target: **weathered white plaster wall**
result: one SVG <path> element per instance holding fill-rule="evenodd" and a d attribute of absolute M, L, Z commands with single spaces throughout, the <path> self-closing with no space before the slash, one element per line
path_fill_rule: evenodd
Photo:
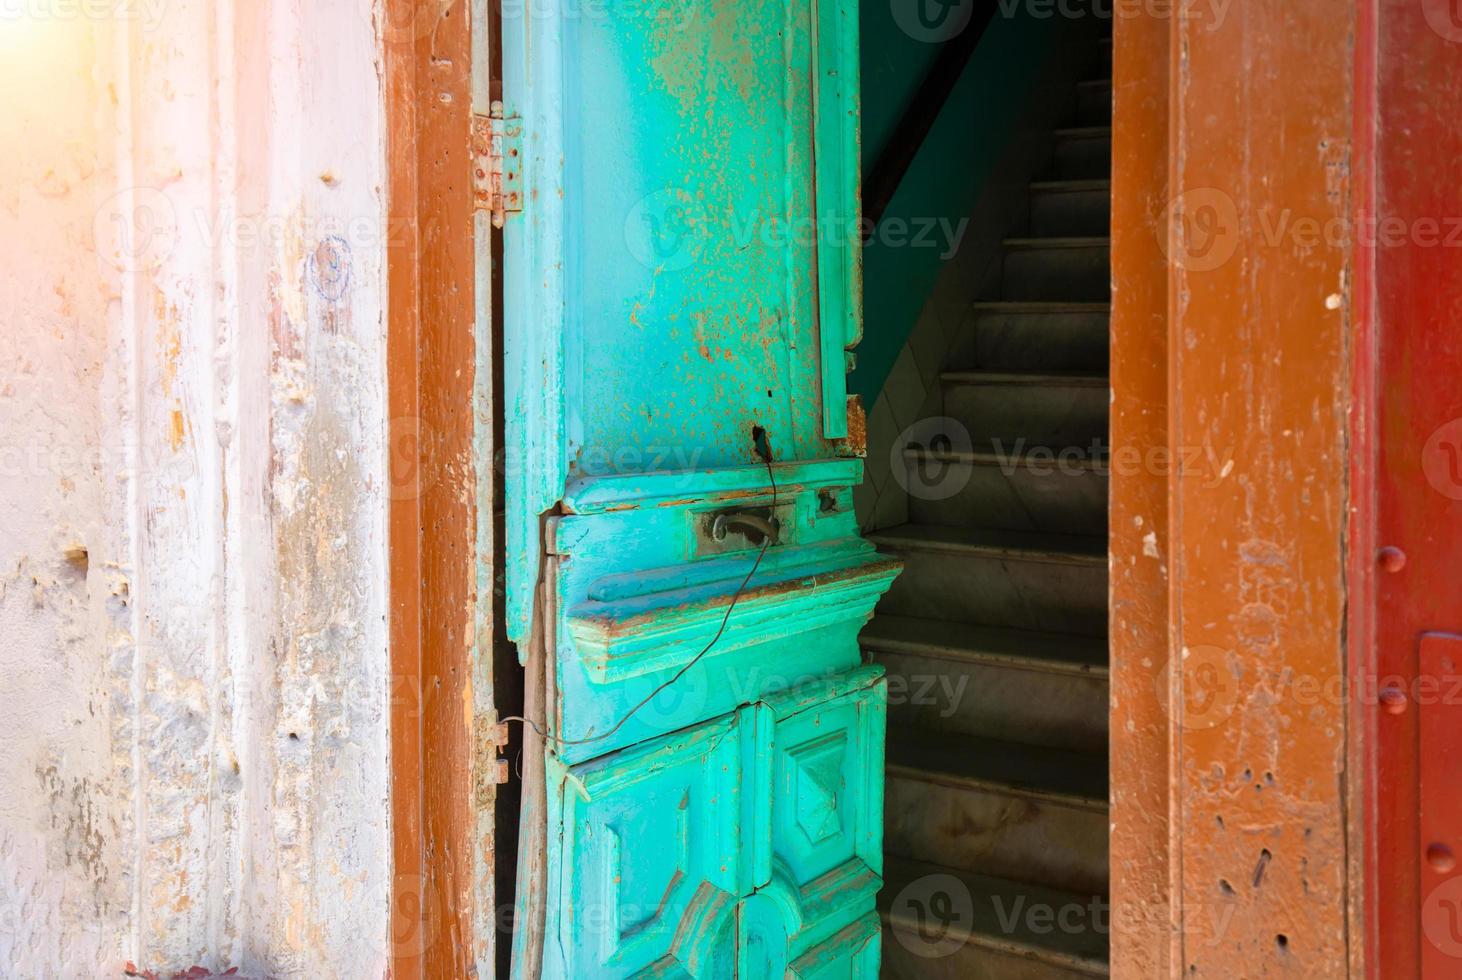
<path fill-rule="evenodd" d="M 119 977 L 128 962 L 165 976 L 196 965 L 254 976 L 379 978 L 385 974 L 389 875 L 384 263 L 387 232 L 378 25 L 368 0 L 0 0 L 0 735 L 0 978 Z"/>

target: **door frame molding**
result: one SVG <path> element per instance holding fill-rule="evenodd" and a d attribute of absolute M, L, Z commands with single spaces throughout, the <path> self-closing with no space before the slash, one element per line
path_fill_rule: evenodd
<path fill-rule="evenodd" d="M 491 470 L 480 471 L 482 459 L 492 459 L 493 379 L 478 351 L 490 349 L 490 302 L 479 305 L 477 292 L 488 255 L 477 247 L 485 224 L 473 211 L 472 118 L 486 92 L 483 36 L 474 50 L 473 19 L 486 22 L 487 0 L 386 0 L 377 13 L 384 79 L 388 188 L 387 306 L 390 470 L 389 544 L 392 879 L 390 910 L 391 976 L 396 980 L 493 974 L 496 941 L 493 819 L 498 767 L 492 680 L 494 487 Z"/>
<path fill-rule="evenodd" d="M 1112 971 L 1115 976 L 1172 976 L 1216 972 L 1368 976 L 1374 968 L 1374 705 L 1363 698 L 1374 669 L 1367 617 L 1374 564 L 1371 503 L 1373 257 L 1358 236 L 1302 254 L 1272 240 L 1265 212 L 1360 224 L 1371 211 L 1375 148 L 1373 87 L 1377 0 L 1322 6 L 1265 0 L 1231 9 L 1221 23 L 1133 12 L 1116 18 L 1114 80 L 1111 594 L 1112 680 Z M 1181 220 L 1204 206 L 1216 209 L 1230 258 L 1208 268 Z M 1301 709 L 1298 697 L 1266 698 L 1261 685 L 1286 675 L 1340 685 L 1347 695 Z M 1183 471 L 1186 445 L 1216 449 L 1220 468 Z M 1184 693 L 1218 696 L 1222 716 L 1197 718 Z"/>

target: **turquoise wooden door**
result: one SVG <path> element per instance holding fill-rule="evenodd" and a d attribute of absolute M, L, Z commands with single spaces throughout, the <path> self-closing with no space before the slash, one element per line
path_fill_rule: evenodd
<path fill-rule="evenodd" d="M 508 631 L 524 652 L 541 704 L 543 795 L 524 804 L 525 852 L 519 890 L 536 890 L 540 913 L 517 923 L 516 976 L 871 977 L 877 974 L 885 692 L 880 670 L 862 666 L 856 635 L 899 568 L 859 538 L 850 495 L 863 470 L 850 434 L 845 376 L 859 332 L 856 0 L 609 0 L 605 3 L 504 5 L 504 130 L 518 133 L 524 208 L 504 228 Z"/>

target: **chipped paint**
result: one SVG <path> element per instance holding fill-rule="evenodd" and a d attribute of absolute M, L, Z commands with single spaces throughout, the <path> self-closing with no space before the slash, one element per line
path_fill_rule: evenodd
<path fill-rule="evenodd" d="M 1300 253 L 1263 237 L 1254 216 L 1289 211 L 1327 225 L 1352 219 L 1353 39 L 1355 4 L 1324 8 L 1263 0 L 1212 31 L 1136 17 L 1117 24 L 1114 213 L 1114 445 L 1220 446 L 1228 460 L 1214 481 L 1151 473 L 1122 476 L 1113 486 L 1113 972 L 1133 976 L 1344 976 L 1361 942 L 1350 934 L 1353 839 L 1346 815 L 1347 706 L 1343 697 L 1304 697 L 1291 683 L 1296 676 L 1344 691 L 1347 678 L 1345 539 L 1349 501 L 1346 413 L 1354 303 L 1351 242 Z M 1150 221 L 1194 193 L 1234 208 L 1220 260 L 1199 262 L 1182 226 Z M 1320 147 L 1312 157 L 1290 149 Z"/>
<path fill-rule="evenodd" d="M 0 800 L 0 963 L 14 976 L 384 976 L 388 950 L 387 713 L 383 272 L 384 175 L 378 40 L 370 13 L 341 4 L 171 2 L 155 20 L 9 18 L 0 34 L 0 80 L 13 95 L 0 115 L 6 145 L 25 147 L 0 161 L 0 235 L 28 246 L 8 254 L 0 281 L 6 347 L 1 402 L 0 626 L 12 641 L 0 646 L 0 709 L 18 732 L 0 763 L 8 790 Z"/>

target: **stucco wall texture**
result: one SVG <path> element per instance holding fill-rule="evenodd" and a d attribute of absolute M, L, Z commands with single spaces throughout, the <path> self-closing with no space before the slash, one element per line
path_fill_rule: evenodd
<path fill-rule="evenodd" d="M 370 2 L 344 0 L 6 0 L 0 9 L 0 549 L 0 978 L 168 976 L 195 966 L 253 977 L 383 977 L 388 955 L 388 676 L 385 518 L 389 501 L 385 410 L 383 123 L 379 22 Z"/>

